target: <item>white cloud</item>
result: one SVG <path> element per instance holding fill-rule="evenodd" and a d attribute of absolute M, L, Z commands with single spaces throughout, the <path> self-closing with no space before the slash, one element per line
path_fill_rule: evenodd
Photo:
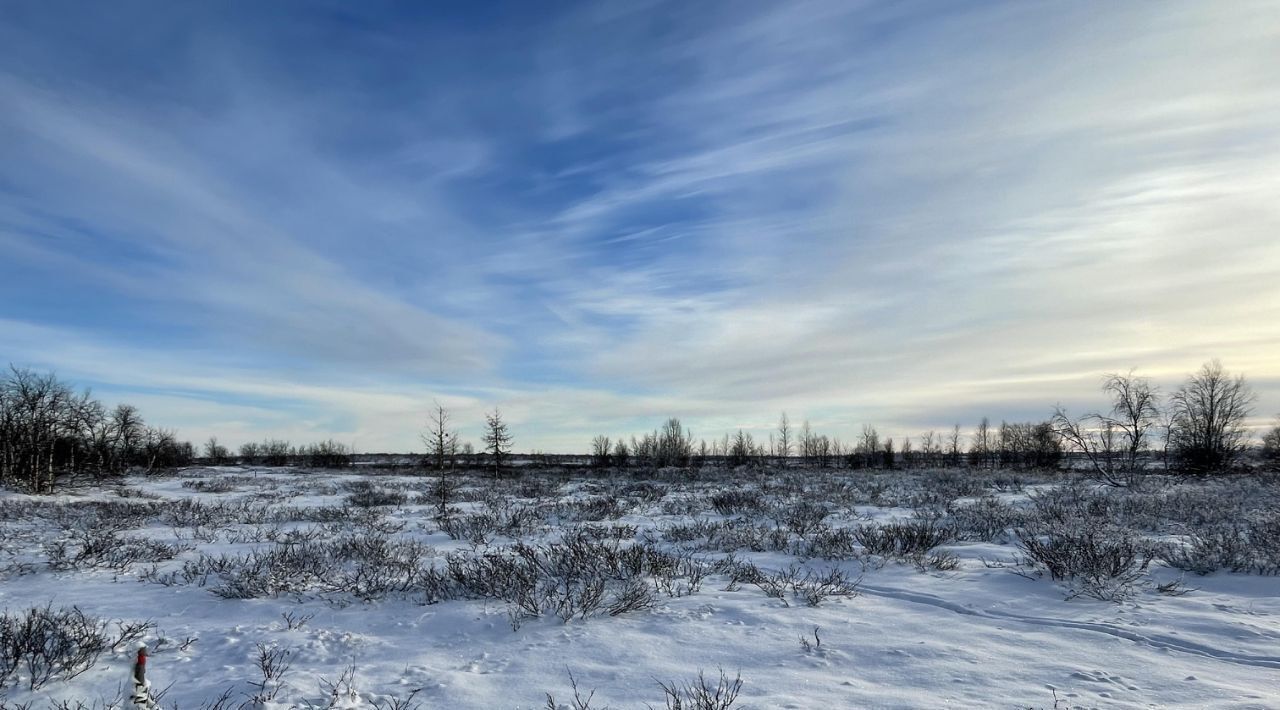
<path fill-rule="evenodd" d="M 591 7 L 538 34 L 536 82 L 511 102 L 529 110 L 506 137 L 471 128 L 456 84 L 421 105 L 425 125 L 359 112 L 357 96 L 296 96 L 228 59 L 210 81 L 229 92 L 225 105 L 201 117 L 175 106 L 138 106 L 86 92 L 55 92 L 13 75 L 0 80 L 2 159 L 27 168 L 17 181 L 37 198 L 0 204 L 0 244 L 13 259 L 66 273 L 199 321 L 198 342 L 124 345 L 94 329 L 0 321 L 7 356 L 144 393 L 153 409 L 198 432 L 353 438 L 364 448 L 412 448 L 427 402 L 444 396 L 468 423 L 494 404 L 505 407 L 526 447 L 578 451 L 592 435 L 650 427 L 666 415 L 682 416 L 701 436 L 738 426 L 769 427 L 783 408 L 849 437 L 865 421 L 898 436 L 981 416 L 1042 416 L 1056 402 L 1092 402 L 1101 373 L 1135 367 L 1170 387 L 1211 356 L 1251 376 L 1261 389 L 1260 416 L 1280 409 L 1280 131 L 1280 83 L 1273 71 L 1280 17 L 1271 3 L 1124 5 L 985 5 L 948 9 L 829 1 L 758 7 L 681 6 L 669 26 L 646 23 L 644 7 L 618 14 Z M 115 268 L 75 254 L 76 235 L 43 211 L 54 194 L 76 214 L 150 257 Z M 511 153 L 597 140 L 601 145 L 531 181 L 541 198 L 493 186 L 530 167 Z M 395 148 L 362 158 L 334 150 L 325 137 L 377 140 L 385 127 Z M 456 180 L 477 191 L 465 203 Z"/>

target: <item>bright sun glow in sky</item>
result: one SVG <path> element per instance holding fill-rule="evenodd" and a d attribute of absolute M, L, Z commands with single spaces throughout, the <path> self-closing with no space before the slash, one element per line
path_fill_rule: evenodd
<path fill-rule="evenodd" d="M 393 12 L 383 3 L 6 2 L 0 9 L 0 361 L 50 370 L 197 442 L 214 433 L 229 445 L 271 436 L 306 442 L 332 436 L 366 451 L 423 449 L 416 437 L 433 398 L 453 409 L 465 438 L 477 441 L 484 409 L 503 408 L 521 450 L 584 451 L 592 435 L 637 433 L 679 415 L 699 438 L 742 427 L 770 430 L 782 410 L 846 441 L 866 423 L 898 436 L 991 418 L 1045 419 L 1055 404 L 1096 408 L 1102 373 L 1135 368 L 1168 389 L 1213 356 L 1255 385 L 1259 424 L 1280 412 L 1280 4 L 1272 2 L 606 2 L 406 3 Z"/>

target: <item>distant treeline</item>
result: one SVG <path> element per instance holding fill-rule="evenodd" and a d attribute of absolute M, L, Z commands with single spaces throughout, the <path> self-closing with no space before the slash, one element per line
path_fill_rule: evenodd
<path fill-rule="evenodd" d="M 12 366 L 0 376 L 0 484 L 17 486 L 36 493 L 52 492 L 58 475 L 76 473 L 107 477 L 132 469 L 153 470 L 191 465 L 201 453 L 191 442 L 179 441 L 174 430 L 148 425 L 136 407 L 124 403 L 110 408 L 94 398 L 88 390 L 78 391 L 55 376 Z M 296 464 L 329 468 L 350 465 L 352 452 L 340 443 L 329 441 L 298 447 L 280 441 L 270 440 L 241 447 L 240 462 L 267 465 Z M 226 449 L 213 437 L 204 445 L 204 461 L 224 464 L 232 460 Z"/>
<path fill-rule="evenodd" d="M 874 426 L 863 426 L 859 437 L 849 442 L 815 432 L 807 421 L 796 428 L 784 411 L 775 430 L 762 440 L 743 430 L 710 441 L 698 440 L 673 417 L 659 429 L 630 439 L 598 436 L 591 441 L 592 463 L 598 467 L 689 467 L 713 461 L 735 466 L 754 465 L 863 468 L 914 468 L 965 467 L 985 469 L 1053 469 L 1066 463 L 1109 485 L 1132 485 L 1140 476 L 1155 472 L 1201 475 L 1237 470 L 1254 443 L 1245 425 L 1256 397 L 1242 375 L 1231 376 L 1216 359 L 1188 377 L 1180 388 L 1164 397 L 1147 379 L 1130 373 L 1106 375 L 1101 386 L 1108 407 L 1073 417 L 1059 405 L 1047 420 L 1036 422 L 1002 422 L 996 427 L 985 417 L 971 433 L 964 435 L 959 424 L 944 432 L 928 431 L 916 437 L 882 438 Z M 1280 427 L 1278 423 L 1262 436 L 1258 462 L 1269 470 L 1280 470 Z"/>
<path fill-rule="evenodd" d="M 1043 468 L 1057 466 L 1064 456 L 1063 444 L 1049 423 L 1002 423 L 997 429 L 983 418 L 970 445 L 957 425 L 947 433 L 927 432 L 915 440 L 903 437 L 897 445 L 892 437 L 882 438 L 873 426 L 864 426 L 859 437 L 850 442 L 813 431 L 808 422 L 795 429 L 784 412 L 777 429 L 762 440 L 743 429 L 715 440 L 695 440 L 676 417 L 668 420 L 661 429 L 628 439 L 597 436 L 591 443 L 591 462 L 597 467 L 687 467 L 719 462 L 731 466 L 770 465 L 853 468 L 926 468 L 969 466 L 987 468 Z"/>
<path fill-rule="evenodd" d="M 1106 408 L 1074 416 L 1057 406 L 1046 421 L 992 423 L 986 417 L 969 433 L 957 425 L 945 431 L 927 431 L 915 437 L 883 437 L 868 424 L 850 441 L 814 431 L 807 421 L 796 427 L 784 412 L 775 430 L 764 436 L 741 430 L 710 440 L 697 438 L 675 418 L 638 437 L 595 436 L 586 455 L 511 454 L 513 438 L 498 409 L 485 416 L 484 451 L 461 442 L 448 411 L 437 403 L 428 414 L 428 429 L 421 434 L 429 454 L 415 463 L 442 471 L 462 467 L 518 465 L 576 465 L 622 469 L 689 468 L 703 466 L 785 466 L 895 469 L 906 468 L 1047 469 L 1068 465 L 1110 485 L 1129 485 L 1151 471 L 1202 475 L 1238 469 L 1255 443 L 1244 426 L 1256 398 L 1243 376 L 1230 376 L 1216 360 L 1190 375 L 1178 390 L 1163 396 L 1148 380 L 1132 373 L 1107 375 L 1102 384 Z M 125 403 L 111 408 L 53 376 L 11 366 L 0 378 L 0 482 L 36 492 L 52 492 L 58 474 L 79 473 L 106 476 L 132 469 L 155 470 L 199 463 L 336 468 L 351 466 L 356 459 L 352 448 L 333 440 L 298 446 L 276 439 L 244 444 L 234 454 L 213 437 L 199 451 L 192 443 L 179 441 L 172 430 L 147 425 L 136 408 Z M 1257 460 L 1266 468 L 1280 471 L 1280 423 L 1263 434 Z"/>
<path fill-rule="evenodd" d="M 0 379 L 0 482 L 22 485 L 33 492 L 53 491 L 56 474 L 68 472 L 90 472 L 107 475 L 135 467 L 149 469 L 184 465 L 192 460 L 195 453 L 192 444 L 177 441 L 173 431 L 147 425 L 135 407 L 123 403 L 110 410 L 86 391 L 78 392 L 51 374 L 38 374 L 28 370 L 11 367 Z"/>

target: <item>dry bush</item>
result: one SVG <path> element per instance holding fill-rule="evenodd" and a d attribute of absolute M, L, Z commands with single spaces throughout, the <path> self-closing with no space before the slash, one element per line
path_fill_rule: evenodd
<path fill-rule="evenodd" d="M 663 690 L 666 710 L 727 710 L 733 706 L 741 690 L 743 683 L 739 674 L 731 681 L 721 668 L 718 679 L 713 683 L 708 681 L 701 670 L 694 681 L 682 684 L 674 683 L 659 683 Z"/>
<path fill-rule="evenodd" d="M 1130 531 L 1112 527 L 1102 528 L 1077 526 L 1043 531 L 1019 530 L 1017 534 L 1020 546 L 1030 564 L 1045 571 L 1056 581 L 1069 581 L 1071 591 L 1068 598 L 1082 595 L 1105 601 L 1118 601 L 1130 595 L 1135 584 L 1143 577 L 1152 558 L 1150 546 Z"/>
<path fill-rule="evenodd" d="M 894 522 L 878 525 L 865 525 L 854 528 L 853 535 L 868 553 L 893 559 L 913 561 L 926 554 L 935 547 L 951 542 L 955 537 L 954 531 L 949 527 L 930 521 L 911 520 L 903 522 Z"/>
<path fill-rule="evenodd" d="M 66 680 L 77 676 L 93 667 L 101 655 L 143 637 L 154 625 L 150 622 L 133 623 L 103 620 L 87 615 L 77 607 L 55 609 L 48 606 L 32 608 L 15 614 L 5 613 L 0 616 L 0 688 L 10 683 L 25 682 L 30 690 L 36 690 L 53 680 Z"/>
<path fill-rule="evenodd" d="M 1160 546 L 1157 556 L 1169 566 L 1203 575 L 1222 570 L 1263 575 L 1280 575 L 1280 515 L 1259 521 L 1223 524 L 1190 534 L 1185 543 L 1167 543 Z"/>

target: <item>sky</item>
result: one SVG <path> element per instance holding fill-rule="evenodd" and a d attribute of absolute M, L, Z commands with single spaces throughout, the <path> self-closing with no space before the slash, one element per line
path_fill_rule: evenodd
<path fill-rule="evenodd" d="M 213 434 L 232 445 L 273 436 L 301 443 L 333 437 L 364 452 L 424 450 L 418 438 L 434 401 L 450 409 L 464 439 L 478 443 L 485 411 L 500 407 L 521 451 L 584 452 L 592 436 L 646 432 L 673 415 L 708 440 L 740 427 L 766 437 L 781 413 L 848 441 L 867 423 L 899 438 L 981 419 L 1044 420 L 1059 403 L 1076 412 L 1102 407 L 1103 374 L 1134 369 L 1168 391 L 1211 357 L 1247 377 L 1257 394 L 1256 426 L 1280 414 L 1280 5 L 1273 2 L 714 2 L 66 2 L 0 2 L 0 361 L 52 372 L 198 442 Z"/>

